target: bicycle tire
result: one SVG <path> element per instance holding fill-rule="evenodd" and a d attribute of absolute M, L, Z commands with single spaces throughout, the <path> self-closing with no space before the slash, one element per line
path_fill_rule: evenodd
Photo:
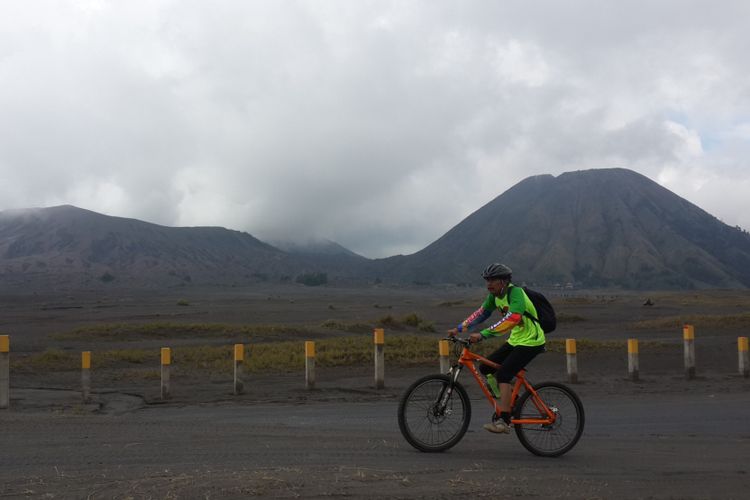
<path fill-rule="evenodd" d="M 578 396 L 569 388 L 562 384 L 554 382 L 546 382 L 533 386 L 539 396 L 549 408 L 557 413 L 557 419 L 553 425 L 524 425 L 514 424 L 514 428 L 519 441 L 527 450 L 536 455 L 546 457 L 558 457 L 572 449 L 581 437 L 585 423 L 585 415 L 583 406 Z M 517 402 L 514 413 L 514 418 L 545 418 L 536 406 L 531 392 L 525 392 Z"/>
<path fill-rule="evenodd" d="M 447 375 L 428 375 L 414 382 L 402 395 L 398 409 L 398 421 L 400 430 L 406 441 L 419 451 L 426 452 L 443 452 L 459 442 L 467 431 L 471 417 L 471 409 L 469 397 L 464 387 L 457 382 L 451 384 L 451 378 Z M 448 386 L 453 386 L 444 410 L 436 407 Z"/>

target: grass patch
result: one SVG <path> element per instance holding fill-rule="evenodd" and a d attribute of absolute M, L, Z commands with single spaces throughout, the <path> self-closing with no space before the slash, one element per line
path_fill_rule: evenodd
<path fill-rule="evenodd" d="M 208 337 L 229 338 L 244 336 L 281 336 L 291 334 L 300 334 L 312 333 L 309 328 L 297 326 L 277 325 L 243 325 L 200 323 L 191 323 L 187 324 L 163 322 L 141 324 L 129 323 L 100 324 L 78 328 L 69 332 L 53 334 L 49 337 L 55 340 L 98 340 L 111 341 L 157 339 Z"/>
<path fill-rule="evenodd" d="M 92 370 L 110 370 L 112 378 L 122 380 L 151 380 L 159 378 L 159 349 L 128 349 L 92 352 Z M 278 373 L 299 372 L 304 370 L 304 341 L 281 341 L 247 344 L 244 370 L 249 373 Z M 172 350 L 172 367 L 176 375 L 189 375 L 197 373 L 230 375 L 232 371 L 233 345 L 217 346 L 189 346 L 177 347 Z M 334 339 L 316 340 L 316 364 L 322 367 L 357 366 L 372 364 L 373 340 L 371 335 L 358 335 Z M 387 365 L 402 367 L 434 363 L 438 357 L 438 345 L 439 337 L 431 335 L 407 334 L 386 335 L 385 358 Z M 59 372 L 80 370 L 80 354 L 53 349 L 49 349 L 43 352 L 14 360 L 11 366 L 14 371 L 29 373 Z M 579 352 L 588 352 L 620 350 L 626 353 L 626 341 L 596 341 L 581 339 L 576 342 Z M 499 347 L 500 342 L 483 342 L 474 346 L 474 352 L 486 356 Z M 547 342 L 547 350 L 551 352 L 565 352 L 565 339 L 552 339 Z M 641 342 L 644 348 L 664 347 L 670 345 L 660 342 Z"/>
<path fill-rule="evenodd" d="M 408 328 L 416 328 L 421 331 L 426 332 L 436 332 L 433 323 L 425 320 L 415 313 L 411 313 L 399 319 L 395 318 L 390 315 L 381 318 L 376 321 L 376 326 L 388 329 L 401 330 Z"/>
<path fill-rule="evenodd" d="M 322 323 L 320 326 L 327 329 L 351 333 L 359 333 L 361 334 L 371 332 L 373 328 L 372 324 L 360 323 L 350 323 L 329 319 Z"/>
<path fill-rule="evenodd" d="M 145 365 L 151 362 L 158 362 L 159 358 L 155 355 L 153 350 L 141 349 L 127 349 L 123 350 L 111 350 L 102 352 L 94 357 L 94 353 L 92 353 L 92 369 L 100 368 L 110 366 L 117 364 L 141 365 Z"/>
<path fill-rule="evenodd" d="M 457 300 L 459 301 L 447 301 L 441 302 L 437 304 L 437 307 L 448 307 L 461 306 L 465 304 L 465 301 L 461 300 Z"/>
<path fill-rule="evenodd" d="M 139 367 L 135 368 L 126 368 L 109 372 L 108 377 L 115 381 L 123 381 L 131 383 L 136 382 L 141 382 L 148 381 L 146 382 L 156 381 L 161 379 L 161 372 L 160 368 L 152 368 Z M 94 376 L 98 373 L 94 369 Z"/>
<path fill-rule="evenodd" d="M 63 351 L 59 349 L 48 349 L 43 352 L 15 359 L 11 364 L 12 370 L 27 373 L 35 373 L 54 372 L 77 371 L 81 369 L 81 353 L 77 352 Z M 115 350 L 92 352 L 92 370 L 105 368 L 109 369 L 120 367 L 124 365 L 145 365 L 151 361 L 158 366 L 159 360 L 159 352 L 153 350 L 134 349 L 130 350 Z"/>
<path fill-rule="evenodd" d="M 14 357 L 11 363 L 11 370 L 25 373 L 42 372 L 55 372 L 70 371 L 80 369 L 81 365 L 81 354 L 63 351 L 59 349 L 46 349 L 45 351 L 20 358 Z"/>
<path fill-rule="evenodd" d="M 745 314 L 729 315 L 694 315 L 672 316 L 640 321 L 633 323 L 633 326 L 637 329 L 673 329 L 677 330 L 681 329 L 684 324 L 692 324 L 695 328 L 718 329 L 729 329 L 746 330 L 750 329 L 750 312 Z"/>
<path fill-rule="evenodd" d="M 257 338 L 282 338 L 289 335 L 304 335 L 315 336 L 316 331 L 315 327 L 282 325 L 242 325 L 211 323 L 183 323 L 156 322 L 152 323 L 106 323 L 83 327 L 66 332 L 49 335 L 52 340 L 111 341 L 206 338 L 236 338 L 240 337 Z M 386 316 L 377 320 L 373 323 L 347 322 L 331 319 L 321 323 L 320 328 L 350 333 L 371 333 L 375 326 L 396 330 L 402 330 L 413 328 L 426 332 L 435 332 L 433 324 L 413 312 L 401 318 Z"/>

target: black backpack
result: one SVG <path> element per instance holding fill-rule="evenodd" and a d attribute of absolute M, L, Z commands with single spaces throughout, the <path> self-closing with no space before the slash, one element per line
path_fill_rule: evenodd
<path fill-rule="evenodd" d="M 545 334 L 553 332 L 556 327 L 556 315 L 554 309 L 546 297 L 541 293 L 526 287 L 522 287 L 522 288 L 531 301 L 535 308 L 539 317 L 535 317 L 528 311 L 524 312 L 524 315 L 536 322 L 540 325 Z M 512 292 L 512 287 L 508 293 Z"/>

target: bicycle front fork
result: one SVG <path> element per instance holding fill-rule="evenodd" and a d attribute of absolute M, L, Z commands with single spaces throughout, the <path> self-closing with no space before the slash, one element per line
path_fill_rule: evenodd
<path fill-rule="evenodd" d="M 457 381 L 462 367 L 461 365 L 453 365 L 449 370 L 447 374 L 450 379 L 450 383 L 444 387 L 439 399 L 437 403 L 437 407 L 440 411 L 444 411 L 450 399 L 453 389 L 454 385 Z"/>

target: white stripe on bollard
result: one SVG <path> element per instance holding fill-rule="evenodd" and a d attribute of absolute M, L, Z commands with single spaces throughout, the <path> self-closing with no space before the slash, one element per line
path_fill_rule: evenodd
<path fill-rule="evenodd" d="M 315 385 L 315 341 L 305 341 L 305 362 L 306 384 L 306 388 L 310 390 L 314 389 Z"/>
<path fill-rule="evenodd" d="M 693 325 L 685 324 L 683 327 L 684 353 L 685 377 L 689 380 L 695 378 L 695 352 L 694 341 L 695 337 Z"/>
<path fill-rule="evenodd" d="M 627 340 L 628 358 L 628 371 L 630 380 L 635 381 L 639 381 L 639 351 L 638 340 L 633 338 Z"/>
<path fill-rule="evenodd" d="M 738 337 L 738 350 L 739 372 L 744 378 L 750 377 L 750 359 L 748 351 L 748 337 Z"/>
<path fill-rule="evenodd" d="M 9 362 L 10 341 L 8 335 L 0 335 L 0 409 L 5 409 L 9 408 L 10 395 L 9 382 L 10 381 L 9 370 L 10 363 Z"/>
<path fill-rule="evenodd" d="M 374 331 L 374 354 L 375 376 L 375 388 L 380 389 L 384 388 L 384 329 L 380 328 L 376 328 Z"/>
<path fill-rule="evenodd" d="M 571 383 L 578 383 L 577 356 L 576 339 L 566 339 L 566 351 L 567 365 L 568 381 Z"/>
<path fill-rule="evenodd" d="M 82 371 L 81 375 L 82 391 L 82 398 L 84 403 L 87 403 L 91 401 L 91 375 L 90 371 L 91 367 L 91 351 L 83 351 L 81 358 L 81 365 Z"/>
<path fill-rule="evenodd" d="M 171 354 L 171 348 L 165 347 L 161 349 L 161 399 L 168 399 L 170 396 L 170 376 Z"/>
<path fill-rule="evenodd" d="M 244 344 L 235 344 L 233 349 L 234 355 L 234 387 L 233 391 L 234 395 L 242 394 L 244 390 L 244 386 L 242 378 L 242 371 L 244 359 Z"/>

